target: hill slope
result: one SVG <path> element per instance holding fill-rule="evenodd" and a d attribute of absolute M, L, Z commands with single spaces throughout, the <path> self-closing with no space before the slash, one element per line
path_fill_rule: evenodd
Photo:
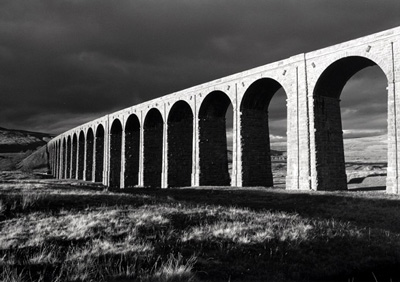
<path fill-rule="evenodd" d="M 346 162 L 382 162 L 387 162 L 387 147 L 388 137 L 385 133 L 385 135 L 357 138 L 344 139 L 344 145 Z"/>
<path fill-rule="evenodd" d="M 43 170 L 47 171 L 48 169 L 48 156 L 46 148 L 46 144 L 37 150 L 30 154 L 25 158 L 18 163 L 16 164 L 16 168 L 20 170 L 26 171 L 39 170 Z"/>
<path fill-rule="evenodd" d="M 33 153 L 37 148 L 43 148 L 53 136 L 49 134 L 20 130 L 8 129 L 0 127 L 0 171 L 14 170 L 18 168 L 20 169 L 29 170 L 38 168 L 47 167 L 47 155 L 43 154 L 46 149 L 41 149 L 32 157 L 24 161 L 22 161 Z"/>
<path fill-rule="evenodd" d="M 53 136 L 49 134 L 43 133 L 33 132 L 20 130 L 8 129 L 0 127 L 0 153 L 10 153 L 21 152 L 29 150 L 34 150 L 46 144 Z"/>

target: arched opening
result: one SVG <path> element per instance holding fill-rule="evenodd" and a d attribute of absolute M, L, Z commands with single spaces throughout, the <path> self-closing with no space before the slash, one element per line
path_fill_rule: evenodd
<path fill-rule="evenodd" d="M 385 86 L 387 79 L 381 69 L 371 60 L 363 57 L 353 56 L 340 59 L 329 66 L 318 79 L 314 91 L 314 113 L 317 180 L 320 190 L 346 190 L 348 180 L 350 184 L 354 175 L 346 174 L 346 158 L 348 158 L 347 168 L 351 170 L 353 164 L 362 167 L 370 164 L 366 156 L 373 154 L 374 148 L 364 151 L 375 141 L 361 142 L 366 136 L 359 127 L 365 126 L 370 127 L 378 124 L 373 116 L 377 110 L 382 111 L 384 107 L 386 95 L 377 95 L 385 92 Z M 371 135 L 377 136 L 387 131 L 383 124 L 387 125 L 385 111 L 379 122 L 380 134 L 376 132 Z M 378 83 L 370 83 L 370 70 L 379 75 Z M 372 99 L 380 100 L 380 107 L 373 106 Z M 349 149 L 345 159 L 344 136 Z M 387 157 L 381 152 L 379 159 L 386 161 Z M 354 160 L 354 153 L 358 154 L 361 158 Z M 345 137 L 358 137 L 356 141 Z M 342 121 L 342 109 L 346 119 Z M 362 118 L 362 124 L 355 121 Z M 340 106 L 342 97 L 344 107 Z M 359 180 L 363 181 L 363 176 Z M 360 154 L 361 150 L 365 152 Z M 347 127 L 346 131 L 342 130 Z"/>
<path fill-rule="evenodd" d="M 93 173 L 93 162 L 94 142 L 94 137 L 93 130 L 90 128 L 88 129 L 86 140 L 86 159 L 85 176 L 85 180 L 87 181 L 91 181 L 93 177 L 92 175 Z"/>
<path fill-rule="evenodd" d="M 140 125 L 138 117 L 132 113 L 129 117 L 126 123 L 125 130 L 125 187 L 133 187 L 138 185 L 139 167 L 140 143 Z"/>
<path fill-rule="evenodd" d="M 193 114 L 189 105 L 184 101 L 178 101 L 173 106 L 170 111 L 168 118 L 168 179 L 168 187 L 178 187 L 191 186 L 192 162 L 193 129 Z"/>
<path fill-rule="evenodd" d="M 226 116 L 227 110 L 231 103 L 229 98 L 223 91 L 213 91 L 202 102 L 199 112 L 199 145 L 200 167 L 200 176 L 199 181 L 200 185 L 229 186 L 231 181 L 229 172 L 228 159 L 228 153 L 226 127 Z"/>
<path fill-rule="evenodd" d="M 100 123 L 97 128 L 96 132 L 95 147 L 95 153 L 94 151 L 95 157 L 95 171 L 94 176 L 95 174 L 95 182 L 102 182 L 103 180 L 103 176 L 104 156 L 104 128 Z"/>
<path fill-rule="evenodd" d="M 64 164 L 65 162 L 64 170 L 64 174 L 66 179 L 70 178 L 70 173 L 71 155 L 71 139 L 69 135 L 66 142 L 66 147 L 64 153 Z M 65 139 L 64 140 L 65 142 Z"/>
<path fill-rule="evenodd" d="M 271 158 L 271 140 L 270 136 L 274 137 L 270 131 L 270 120 L 278 117 L 277 113 L 271 118 L 269 114 L 269 110 L 270 102 L 277 92 L 284 92 L 275 96 L 286 97 L 281 84 L 275 80 L 268 78 L 263 78 L 252 83 L 246 91 L 243 97 L 240 108 L 241 128 L 242 172 L 242 186 L 263 186 L 270 187 L 274 185 L 274 181 Z M 279 103 L 284 105 L 277 105 L 275 109 L 279 108 L 280 112 L 285 115 L 286 103 L 280 99 Z M 283 130 L 282 128 L 276 131 L 280 133 L 278 136 L 284 138 L 282 135 L 286 135 L 286 125 Z M 281 117 L 284 121 L 286 121 L 286 117 Z M 278 150 L 274 150 L 274 154 L 277 154 Z"/>
<path fill-rule="evenodd" d="M 144 129 L 144 157 L 143 161 L 144 167 L 144 172 L 143 176 L 144 186 L 155 187 L 161 187 L 162 165 L 163 137 L 163 119 L 161 114 L 158 110 L 154 108 L 149 111 L 146 116 L 143 129 Z"/>
<path fill-rule="evenodd" d="M 85 146 L 85 138 L 84 133 L 82 130 L 79 135 L 78 142 L 78 161 L 77 159 L 78 172 L 77 179 L 83 180 L 84 168 L 84 164 Z"/>
<path fill-rule="evenodd" d="M 77 147 L 78 143 L 77 136 L 76 134 L 73 135 L 72 144 L 72 148 L 71 173 L 71 179 L 76 179 L 77 173 L 76 175 L 77 167 Z"/>
<path fill-rule="evenodd" d="M 116 188 L 120 188 L 121 172 L 121 153 L 122 143 L 122 125 L 119 119 L 115 119 L 112 124 L 111 128 L 110 141 L 110 187 Z"/>

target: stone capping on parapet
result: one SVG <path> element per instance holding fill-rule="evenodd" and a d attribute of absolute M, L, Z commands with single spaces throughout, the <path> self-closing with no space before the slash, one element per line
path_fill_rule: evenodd
<path fill-rule="evenodd" d="M 367 43 L 374 43 L 374 42 L 393 37 L 400 34 L 400 27 L 396 27 L 391 29 L 360 37 L 326 47 L 316 50 L 305 53 L 306 59 L 310 59 L 324 55 L 333 53 L 347 49 L 354 48 L 365 45 Z"/>

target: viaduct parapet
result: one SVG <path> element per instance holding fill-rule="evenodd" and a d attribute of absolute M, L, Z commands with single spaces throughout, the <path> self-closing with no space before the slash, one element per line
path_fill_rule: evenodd
<path fill-rule="evenodd" d="M 367 67 L 377 65 L 387 77 L 388 113 L 388 154 L 387 193 L 399 193 L 399 156 L 400 70 L 400 27 L 398 27 L 326 48 L 298 55 L 186 89 L 112 113 L 72 129 L 52 139 L 48 144 L 51 171 L 56 178 L 78 179 L 100 182 L 107 186 L 123 188 L 139 186 L 147 187 L 208 186 L 273 186 L 268 120 L 268 106 L 273 95 L 282 87 L 287 97 L 287 166 L 286 189 L 311 190 L 347 190 L 340 108 L 340 94 L 347 81 L 357 72 Z M 233 131 L 232 170 L 230 175 L 228 167 L 225 112 L 230 104 L 233 109 Z"/>

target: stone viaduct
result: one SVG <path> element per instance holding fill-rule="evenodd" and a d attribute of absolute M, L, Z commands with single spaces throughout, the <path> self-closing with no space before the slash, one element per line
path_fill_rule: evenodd
<path fill-rule="evenodd" d="M 357 72 L 366 67 L 377 65 L 387 77 L 388 109 L 388 158 L 387 193 L 399 193 L 399 171 L 400 147 L 398 130 L 400 106 L 400 27 L 381 32 L 315 51 L 298 55 L 186 89 L 112 113 L 72 129 L 52 139 L 48 144 L 50 167 L 54 177 L 100 182 L 109 187 L 121 188 L 134 187 L 221 186 L 273 186 L 268 119 L 268 106 L 273 95 L 282 87 L 287 97 L 287 167 L 286 188 L 305 190 L 347 190 L 340 106 L 340 94 L 347 81 Z M 232 173 L 230 177 L 228 168 L 225 114 L 229 105 L 233 107 L 233 134 Z"/>

